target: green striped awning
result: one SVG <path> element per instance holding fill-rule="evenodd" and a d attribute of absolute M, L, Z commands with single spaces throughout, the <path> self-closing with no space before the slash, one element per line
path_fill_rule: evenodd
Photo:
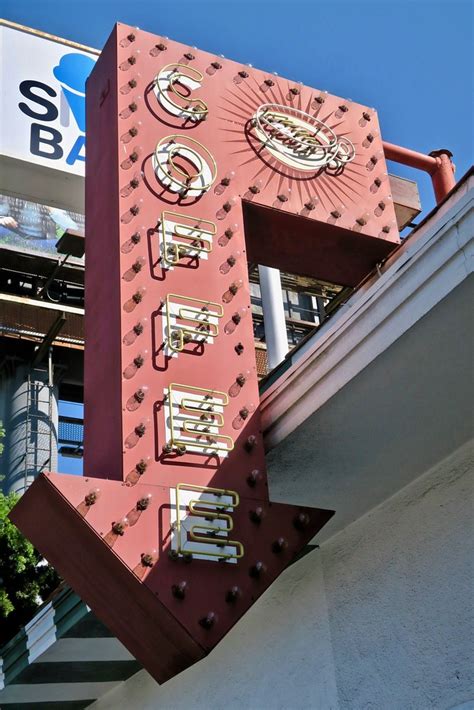
<path fill-rule="evenodd" d="M 97 699 L 140 670 L 141 666 L 126 649 L 91 612 L 84 602 L 67 586 L 61 586 L 53 598 L 42 606 L 34 618 L 9 642 L 0 651 L 0 707 L 4 710 L 79 710 L 87 707 Z"/>

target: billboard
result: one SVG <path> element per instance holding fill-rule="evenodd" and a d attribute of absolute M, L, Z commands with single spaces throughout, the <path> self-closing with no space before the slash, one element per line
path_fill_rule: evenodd
<path fill-rule="evenodd" d="M 76 175 L 85 176 L 85 83 L 99 54 L 79 48 L 70 43 L 2 23 L 0 27 L 1 93 L 0 155 L 40 165 Z"/>
<path fill-rule="evenodd" d="M 84 232 L 84 215 L 79 213 L 33 202 L 19 197 L 0 194 L 0 248 L 12 249 L 24 253 L 33 253 L 45 256 L 52 256 L 57 257 L 56 242 L 64 233 L 68 229 Z"/>
<path fill-rule="evenodd" d="M 399 243 L 376 110 L 119 23 L 112 34 L 87 84 L 88 164 L 86 187 L 87 242 L 85 385 L 85 476 L 81 478 L 49 473 L 38 478 L 14 510 L 13 519 L 101 619 L 159 682 L 164 682 L 211 651 L 331 517 L 333 511 L 274 502 L 269 496 L 255 359 L 248 263 L 261 264 L 353 287 Z"/>

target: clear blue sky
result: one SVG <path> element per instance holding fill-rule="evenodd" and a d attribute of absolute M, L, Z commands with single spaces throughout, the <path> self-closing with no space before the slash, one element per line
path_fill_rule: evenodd
<path fill-rule="evenodd" d="M 445 146 L 453 152 L 458 178 L 470 167 L 473 154 L 473 1 L 467 0 L 97 0 L 2 0 L 2 10 L 4 18 L 101 49 L 116 20 L 240 61 L 377 108 L 384 139 L 424 152 Z M 430 208 L 433 203 L 429 178 L 417 172 L 424 208 Z M 414 173 L 398 166 L 389 165 L 390 171 L 413 178 Z"/>

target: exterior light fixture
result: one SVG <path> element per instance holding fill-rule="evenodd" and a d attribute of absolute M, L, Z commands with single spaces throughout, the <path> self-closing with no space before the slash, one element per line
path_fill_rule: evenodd
<path fill-rule="evenodd" d="M 237 198 L 233 197 L 226 201 L 222 206 L 216 213 L 216 218 L 219 220 L 223 220 L 237 203 Z"/>
<path fill-rule="evenodd" d="M 156 57 L 157 56 L 162 52 L 167 50 L 167 46 L 162 42 L 155 44 L 152 48 L 149 53 L 152 57 Z"/>
<path fill-rule="evenodd" d="M 127 144 L 134 138 L 138 135 L 142 126 L 142 121 L 138 121 L 132 125 L 126 132 L 121 135 L 120 140 L 122 144 Z"/>
<path fill-rule="evenodd" d="M 111 529 L 114 534 L 118 536 L 123 536 L 126 530 L 129 525 L 128 517 L 124 517 L 117 521 L 112 523 L 112 527 Z"/>
<path fill-rule="evenodd" d="M 224 328 L 224 332 L 229 335 L 233 333 L 238 325 L 239 325 L 243 317 L 245 317 L 248 311 L 248 307 L 242 307 L 232 314 L 231 319 L 225 324 Z"/>
<path fill-rule="evenodd" d="M 129 46 L 130 44 L 136 40 L 136 33 L 132 32 L 128 34 L 119 42 L 120 47 L 125 48 Z"/>
<path fill-rule="evenodd" d="M 140 50 L 136 50 L 126 58 L 123 62 L 119 64 L 119 69 L 122 71 L 129 71 L 137 62 L 140 56 Z"/>
<path fill-rule="evenodd" d="M 139 158 L 142 153 L 142 148 L 139 146 L 135 146 L 127 158 L 122 161 L 120 165 L 121 169 L 130 169 L 133 165 L 133 164 L 137 162 Z"/>

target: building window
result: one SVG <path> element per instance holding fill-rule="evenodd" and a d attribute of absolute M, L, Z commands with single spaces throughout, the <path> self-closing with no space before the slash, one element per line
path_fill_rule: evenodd
<path fill-rule="evenodd" d="M 59 400 L 58 454 L 58 469 L 60 473 L 65 473 L 75 475 L 82 475 L 83 471 L 83 458 L 84 406 L 82 403 Z"/>
<path fill-rule="evenodd" d="M 282 295 L 285 315 L 288 343 L 290 349 L 297 345 L 306 335 L 323 322 L 332 301 L 343 291 L 342 287 L 314 279 L 281 272 Z M 265 331 L 261 295 L 258 274 L 258 266 L 250 265 L 249 271 L 253 326 L 257 360 L 257 368 L 259 377 L 265 376 L 266 372 Z"/>

